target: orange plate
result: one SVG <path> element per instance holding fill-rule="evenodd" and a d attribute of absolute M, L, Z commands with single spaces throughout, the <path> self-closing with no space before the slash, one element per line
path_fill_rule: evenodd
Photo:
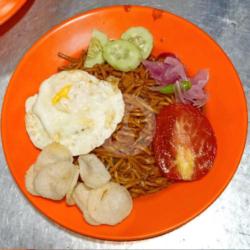
<path fill-rule="evenodd" d="M 24 4 L 27 0 L 0 0 L 0 25 L 2 24 L 14 15 Z"/>
<path fill-rule="evenodd" d="M 2 137 L 5 154 L 10 170 L 19 187 L 31 203 L 42 213 L 58 224 L 80 234 L 102 239 L 117 240 L 130 240 L 143 239 L 159 235 L 175 229 L 195 217 L 211 204 L 220 194 L 229 182 L 236 170 L 241 158 L 245 144 L 247 129 L 247 109 L 243 90 L 238 76 L 232 64 L 221 48 L 203 31 L 189 22 L 170 13 L 146 7 L 132 6 L 115 6 L 111 7 L 96 9 L 77 16 L 57 26 L 43 36 L 25 55 L 18 66 L 10 82 L 4 101 L 2 113 Z M 86 224 L 79 210 L 75 206 L 67 207 L 64 201 L 56 202 L 30 195 L 25 189 L 24 178 L 25 172 L 35 160 L 39 151 L 33 146 L 26 133 L 24 119 L 24 106 L 26 98 L 36 93 L 41 82 L 55 72 L 64 62 L 56 56 L 59 51 L 71 55 L 75 55 L 88 45 L 92 29 L 95 28 L 105 32 L 112 38 L 118 38 L 127 28 L 138 25 L 147 27 L 154 35 L 154 53 L 169 51 L 177 54 L 187 67 L 188 71 L 192 74 L 203 68 L 209 68 L 211 76 L 207 89 L 209 97 L 205 112 L 211 122 L 216 134 L 218 145 L 217 157 L 213 167 L 209 174 L 199 181 L 175 184 L 160 192 L 140 198 L 134 200 L 134 208 L 129 217 L 120 224 L 115 226 L 100 226 L 96 227 Z"/>

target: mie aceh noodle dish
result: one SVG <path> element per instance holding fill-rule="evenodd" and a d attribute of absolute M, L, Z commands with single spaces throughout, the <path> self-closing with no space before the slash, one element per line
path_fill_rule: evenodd
<path fill-rule="evenodd" d="M 77 205 L 83 214 L 85 221 L 92 225 L 115 225 L 125 219 L 131 212 L 134 198 L 158 191 L 179 181 L 191 181 L 199 179 L 206 175 L 212 166 L 216 155 L 216 141 L 212 127 L 201 110 L 209 98 L 204 88 L 209 79 L 208 70 L 199 70 L 195 76 L 189 76 L 180 59 L 174 53 L 164 52 L 156 56 L 151 54 L 153 46 L 153 36 L 145 27 L 132 27 L 123 33 L 120 39 L 112 40 L 105 34 L 97 30 L 93 30 L 88 48 L 77 58 L 71 57 L 60 52 L 59 57 L 65 60 L 65 64 L 53 75 L 41 83 L 38 93 L 28 98 L 25 103 L 26 113 L 25 118 L 26 130 L 33 144 L 41 151 L 36 161 L 26 172 L 25 181 L 27 190 L 33 195 L 55 200 L 65 199 L 68 206 Z"/>

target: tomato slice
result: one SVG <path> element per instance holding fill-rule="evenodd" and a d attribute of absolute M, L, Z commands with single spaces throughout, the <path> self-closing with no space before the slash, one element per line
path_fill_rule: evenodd
<path fill-rule="evenodd" d="M 189 181 L 198 179 L 207 174 L 213 164 L 216 154 L 217 148 L 216 139 L 211 125 L 208 119 L 196 108 L 191 105 L 181 104 L 172 104 L 163 108 L 158 115 L 156 121 L 156 130 L 153 145 L 156 160 L 158 165 L 169 180 L 182 180 Z"/>

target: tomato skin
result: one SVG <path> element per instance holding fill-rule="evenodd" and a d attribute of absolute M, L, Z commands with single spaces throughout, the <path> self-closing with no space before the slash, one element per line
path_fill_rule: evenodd
<path fill-rule="evenodd" d="M 208 173 L 213 164 L 216 154 L 217 148 L 216 139 L 211 125 L 209 121 L 200 111 L 200 110 L 188 104 L 172 104 L 163 108 L 158 115 L 156 121 L 156 128 L 153 146 L 156 160 L 158 165 L 166 177 L 170 180 L 178 181 L 183 180 L 190 181 L 199 179 Z M 180 165 L 189 166 L 184 168 L 190 171 L 184 176 L 183 171 Z M 178 158 L 182 159 L 180 155 L 189 159 L 188 163 Z"/>

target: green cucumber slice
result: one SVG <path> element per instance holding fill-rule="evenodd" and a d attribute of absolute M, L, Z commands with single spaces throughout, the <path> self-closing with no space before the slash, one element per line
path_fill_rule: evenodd
<path fill-rule="evenodd" d="M 121 71 L 127 72 L 136 69 L 139 65 L 142 59 L 140 51 L 137 46 L 130 42 L 125 40 L 115 40 L 113 41 L 109 41 L 104 48 L 103 53 L 104 59 L 114 68 Z"/>
<path fill-rule="evenodd" d="M 89 45 L 86 58 L 84 63 L 84 67 L 89 68 L 93 67 L 96 64 L 100 64 L 104 63 L 104 59 L 102 54 L 103 52 L 103 48 L 108 41 L 108 39 L 107 35 L 97 30 L 93 30 L 91 39 Z"/>
<path fill-rule="evenodd" d="M 132 27 L 122 34 L 121 38 L 130 42 L 134 44 L 139 47 L 142 55 L 143 59 L 146 59 L 150 54 L 152 50 L 153 46 L 153 37 L 150 31 L 143 27 Z"/>

